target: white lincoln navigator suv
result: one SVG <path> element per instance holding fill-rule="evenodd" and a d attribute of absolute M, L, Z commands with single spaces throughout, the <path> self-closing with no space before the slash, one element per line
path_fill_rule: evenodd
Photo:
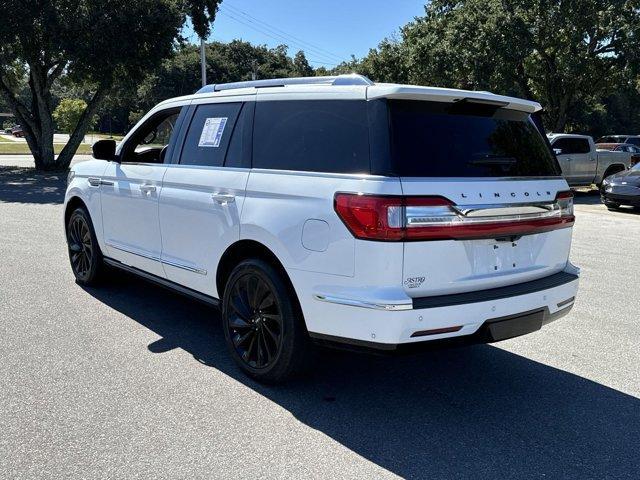
<path fill-rule="evenodd" d="M 117 146 L 111 139 L 94 144 L 92 160 L 75 164 L 69 175 L 64 217 L 71 266 L 79 284 L 93 285 L 108 265 L 221 307 L 223 331 L 232 357 L 247 374 L 261 381 L 280 381 L 299 371 L 306 363 L 315 342 L 397 351 L 441 340 L 492 342 L 532 332 L 570 311 L 577 292 L 579 270 L 568 262 L 574 220 L 572 196 L 537 119 L 538 103 L 481 92 L 375 83 L 355 74 L 346 76 L 269 80 L 207 86 L 194 95 L 168 100 L 153 108 Z"/>

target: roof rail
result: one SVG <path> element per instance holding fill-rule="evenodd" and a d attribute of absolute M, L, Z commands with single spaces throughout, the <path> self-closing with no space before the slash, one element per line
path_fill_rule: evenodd
<path fill-rule="evenodd" d="M 258 88 L 279 87 L 289 85 L 361 85 L 368 86 L 373 85 L 372 81 L 364 76 L 356 74 L 347 74 L 343 75 L 310 77 L 286 78 L 258 80 L 206 85 L 195 93 L 208 93 L 226 90 L 245 88 Z"/>

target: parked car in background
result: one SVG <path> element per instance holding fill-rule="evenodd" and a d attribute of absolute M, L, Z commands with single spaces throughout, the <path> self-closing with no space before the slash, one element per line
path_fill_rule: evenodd
<path fill-rule="evenodd" d="M 632 144 L 616 143 L 597 143 L 596 146 L 597 150 L 610 151 L 623 152 L 627 152 L 631 154 L 630 161 L 630 167 L 640 162 L 640 147 Z"/>
<path fill-rule="evenodd" d="M 584 135 L 572 134 L 549 134 L 548 139 L 556 155 L 564 176 L 571 187 L 591 186 L 593 184 L 600 185 L 603 179 L 613 174 L 626 170 L 631 164 L 632 153 L 621 151 L 598 151 L 592 137 Z"/>
<path fill-rule="evenodd" d="M 622 143 L 635 145 L 640 147 L 640 135 L 607 135 L 597 139 L 596 143 L 600 144 L 601 143 Z"/>
<path fill-rule="evenodd" d="M 94 285 L 107 264 L 222 308 L 222 327 L 231 357 L 249 375 L 261 381 L 282 381 L 308 363 L 312 342 L 391 351 L 434 340 L 493 342 L 535 331 L 569 312 L 577 294 L 579 270 L 568 261 L 574 220 L 573 195 L 532 116 L 542 109 L 538 103 L 489 93 L 389 84 L 375 84 L 363 76 L 347 76 L 268 80 L 208 86 L 195 95 L 164 101 L 149 112 L 117 146 L 112 139 L 94 143 L 94 159 L 72 166 L 65 201 L 65 223 L 71 267 L 80 285 Z"/>
<path fill-rule="evenodd" d="M 603 203 L 610 209 L 617 209 L 622 205 L 640 207 L 640 163 L 638 163 L 630 169 L 608 177 L 603 182 L 601 188 L 601 198 Z"/>
<path fill-rule="evenodd" d="M 11 134 L 16 137 L 23 137 L 25 136 L 23 128 L 22 129 L 21 125 L 15 125 L 11 130 Z"/>

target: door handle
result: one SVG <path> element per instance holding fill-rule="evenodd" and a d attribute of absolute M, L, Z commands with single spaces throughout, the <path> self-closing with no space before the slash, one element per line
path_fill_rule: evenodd
<path fill-rule="evenodd" d="M 114 182 L 110 181 L 102 180 L 101 178 L 95 177 L 89 177 L 88 179 L 88 183 L 92 186 L 96 187 L 101 185 L 112 186 L 114 185 Z"/>
<path fill-rule="evenodd" d="M 156 191 L 156 185 L 144 184 L 140 186 L 141 193 L 142 192 L 148 195 Z"/>
<path fill-rule="evenodd" d="M 225 205 L 230 204 L 235 202 L 235 196 L 230 194 L 214 193 L 211 195 L 213 200 L 217 203 L 221 205 Z"/>

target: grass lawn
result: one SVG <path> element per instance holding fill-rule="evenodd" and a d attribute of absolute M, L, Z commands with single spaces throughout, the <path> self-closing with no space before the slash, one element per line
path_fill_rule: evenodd
<path fill-rule="evenodd" d="M 2 142 L 0 138 L 0 154 L 11 154 L 15 155 L 24 154 L 29 154 L 31 153 L 27 144 L 22 142 L 16 142 L 8 141 Z M 87 144 L 81 144 L 78 149 L 76 153 L 79 154 L 91 154 L 91 145 Z M 63 144 L 54 144 L 54 150 L 56 154 L 60 153 L 64 146 Z"/>
<path fill-rule="evenodd" d="M 121 141 L 124 137 L 125 136 L 121 135 L 114 134 L 110 136 L 109 134 L 95 133 L 88 132 L 86 135 L 88 137 L 93 137 L 96 139 L 112 139 L 117 141 L 117 142 Z"/>

